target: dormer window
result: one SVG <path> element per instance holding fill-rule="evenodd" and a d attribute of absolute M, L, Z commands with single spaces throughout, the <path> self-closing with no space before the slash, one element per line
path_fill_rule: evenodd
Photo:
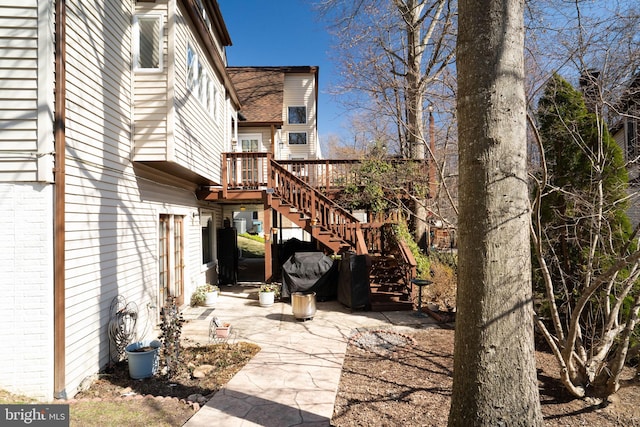
<path fill-rule="evenodd" d="M 162 71 L 163 66 L 162 62 L 163 54 L 163 16 L 158 14 L 146 14 L 142 15 L 135 15 L 133 23 L 134 64 L 134 70 L 151 72 Z"/>
<path fill-rule="evenodd" d="M 288 124 L 307 124 L 307 115 L 305 106 L 288 106 Z"/>

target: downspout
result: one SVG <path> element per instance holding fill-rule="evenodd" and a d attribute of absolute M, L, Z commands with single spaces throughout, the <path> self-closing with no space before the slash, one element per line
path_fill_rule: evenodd
<path fill-rule="evenodd" d="M 66 314 L 65 309 L 65 163 L 66 141 L 65 125 L 66 121 L 66 0 L 57 0 L 55 4 L 55 83 L 54 143 L 55 149 L 54 185 L 54 249 L 53 253 L 54 273 L 53 293 L 54 303 L 54 344 L 53 375 L 54 397 L 60 399 L 66 399 L 65 323 Z"/>

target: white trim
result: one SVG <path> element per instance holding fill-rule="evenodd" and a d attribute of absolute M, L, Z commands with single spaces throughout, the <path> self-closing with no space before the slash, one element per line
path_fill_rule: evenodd
<path fill-rule="evenodd" d="M 51 2 L 38 2 L 38 57 L 37 96 L 38 102 L 37 135 L 37 181 L 53 183 L 54 155 L 53 127 L 54 119 L 54 101 L 53 97 L 54 91 L 54 46 L 53 39 L 54 29 L 53 6 Z"/>
<path fill-rule="evenodd" d="M 210 239 L 211 261 L 207 263 L 201 263 L 201 267 L 200 271 L 205 272 L 213 268 L 217 265 L 217 241 L 216 212 L 212 210 L 206 209 L 200 209 L 198 217 L 199 217 L 199 226 L 201 231 L 203 225 L 203 221 L 204 217 L 211 217 Z M 204 241 L 200 240 L 201 251 L 204 249 L 203 246 Z M 200 253 L 202 260 L 203 253 Z"/>
<path fill-rule="evenodd" d="M 163 71 L 164 55 L 164 14 L 158 13 L 141 13 L 133 15 L 132 49 L 133 59 L 132 65 L 135 72 L 144 73 L 155 73 Z M 158 41 L 158 60 L 159 66 L 156 68 L 143 68 L 138 66 L 140 55 L 139 56 L 140 48 L 140 36 L 139 19 L 141 18 L 153 18 L 159 20 L 158 35 L 157 33 Z"/>

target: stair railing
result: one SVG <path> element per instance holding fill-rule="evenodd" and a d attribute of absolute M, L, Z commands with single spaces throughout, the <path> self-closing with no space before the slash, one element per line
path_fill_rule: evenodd
<path fill-rule="evenodd" d="M 355 248 L 357 254 L 364 254 L 368 253 L 367 247 L 359 220 L 349 212 L 313 188 L 303 180 L 299 178 L 270 158 L 269 166 L 270 170 L 268 187 L 273 188 L 275 194 L 285 202 L 309 217 L 309 223 L 311 227 L 320 227 L 320 229 L 328 231 Z"/>

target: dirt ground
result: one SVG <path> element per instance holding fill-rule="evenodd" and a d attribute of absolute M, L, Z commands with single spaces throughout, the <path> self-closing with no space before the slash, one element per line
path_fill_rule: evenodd
<path fill-rule="evenodd" d="M 453 330 L 443 329 L 427 329 L 414 334 L 415 345 L 407 347 L 395 352 L 374 352 L 369 348 L 357 345 L 357 342 L 350 344 L 344 364 L 332 421 L 332 426 L 339 427 L 371 425 L 384 426 L 446 426 L 451 396 L 453 360 Z M 608 402 L 601 403 L 590 399 L 575 399 L 569 396 L 559 381 L 557 365 L 551 353 L 536 352 L 543 417 L 546 426 L 640 426 L 640 381 L 635 375 L 635 370 L 629 368 L 625 373 L 625 379 L 619 392 Z"/>
<path fill-rule="evenodd" d="M 216 344 L 204 346 L 188 346 L 183 348 L 182 353 L 184 362 L 181 369 L 170 379 L 160 375 L 145 379 L 135 380 L 130 378 L 127 362 L 123 361 L 113 365 L 103 373 L 85 390 L 77 394 L 71 404 L 71 424 L 79 426 L 107 426 L 99 419 L 103 411 L 93 405 L 88 408 L 79 408 L 87 402 L 118 402 L 121 410 L 141 413 L 141 423 L 127 422 L 129 426 L 150 425 L 149 419 L 156 416 L 155 425 L 182 426 L 197 410 L 238 372 L 260 349 L 257 345 L 242 342 L 234 344 Z M 157 420 L 158 414 L 166 414 L 159 417 L 163 419 Z M 116 414 L 111 414 L 111 422 Z"/>
<path fill-rule="evenodd" d="M 391 333 L 384 337 L 386 343 L 374 342 L 364 334 L 352 338 L 347 350 L 331 425 L 335 427 L 360 426 L 446 426 L 451 396 L 453 357 L 453 329 L 425 329 L 409 335 Z M 256 347 L 241 343 L 233 346 L 218 345 L 205 351 L 190 349 L 185 351 L 188 369 L 171 382 L 160 377 L 144 380 L 133 380 L 129 378 L 126 364 L 120 364 L 104 375 L 87 390 L 76 397 L 83 399 L 101 398 L 106 401 L 128 399 L 133 395 L 171 396 L 176 398 L 155 400 L 152 404 L 136 404 L 135 410 L 157 412 L 159 405 L 173 417 L 167 425 L 182 425 L 204 401 L 229 380 L 255 353 Z M 536 352 L 542 408 L 546 426 L 640 426 L 640 381 L 635 375 L 635 370 L 630 368 L 626 371 L 621 389 L 609 402 L 571 398 L 559 382 L 556 363 L 551 354 Z M 208 363 L 216 367 L 199 379 L 193 378 L 194 368 Z M 185 403 L 189 397 L 203 396 L 198 405 Z"/>

